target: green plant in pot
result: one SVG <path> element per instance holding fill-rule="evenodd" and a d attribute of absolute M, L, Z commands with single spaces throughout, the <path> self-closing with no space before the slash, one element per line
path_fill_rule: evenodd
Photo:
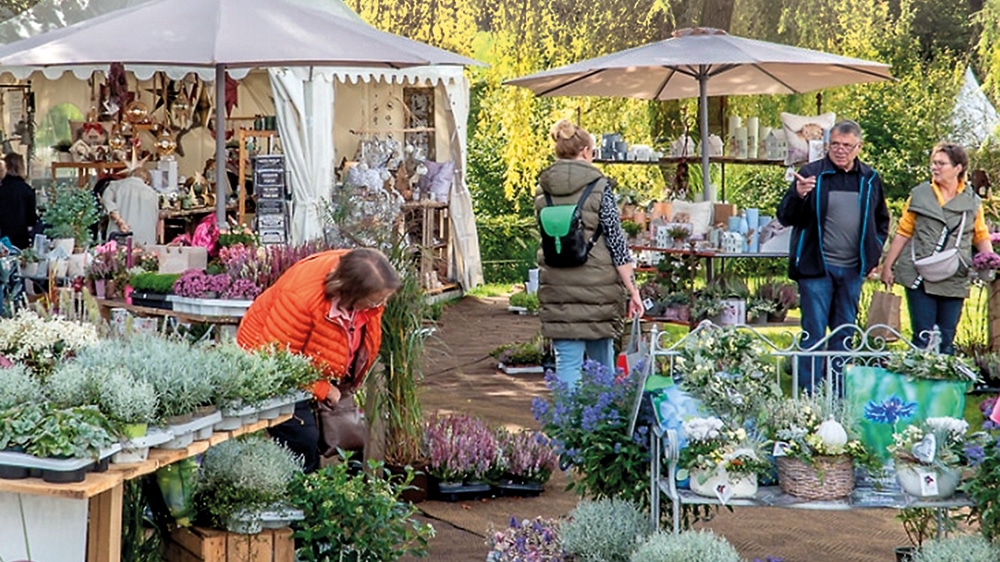
<path fill-rule="evenodd" d="M 436 534 L 433 527 L 416 519 L 418 511 L 412 504 L 402 499 L 402 494 L 412 483 L 414 476 L 412 468 L 399 475 L 391 474 L 380 460 L 368 459 L 366 470 L 354 472 L 347 462 L 334 463 L 309 474 L 298 474 L 291 483 L 289 497 L 295 506 L 303 511 L 305 517 L 295 528 L 294 537 L 298 546 L 295 559 L 304 561 L 361 560 L 395 561 L 404 556 L 427 556 L 429 540 Z"/>
<path fill-rule="evenodd" d="M 247 534 L 259 533 L 263 524 L 261 513 L 285 506 L 289 496 L 289 485 L 301 469 L 300 459 L 287 449 L 268 438 L 260 435 L 251 435 L 246 437 L 229 440 L 209 449 L 205 454 L 194 499 L 197 523 L 216 528 Z"/>
<path fill-rule="evenodd" d="M 912 562 L 993 562 L 1000 559 L 1000 545 L 990 541 L 981 536 L 971 535 L 958 535 L 938 540 L 929 541 L 911 558 Z"/>
<path fill-rule="evenodd" d="M 76 247 L 84 248 L 92 241 L 90 228 L 99 221 L 97 206 L 92 193 L 88 190 L 69 184 L 57 183 L 50 189 L 46 208 L 42 218 L 47 227 L 44 234 L 54 239 L 73 239 Z"/>
<path fill-rule="evenodd" d="M 544 358 L 544 353 L 537 342 L 518 342 L 520 343 L 505 344 L 494 348 L 489 354 L 505 366 L 528 366 L 541 365 Z"/>
<path fill-rule="evenodd" d="M 510 306 L 517 307 L 524 307 L 528 312 L 533 314 L 537 312 L 539 307 L 539 302 L 537 293 L 530 293 L 523 291 L 511 294 L 508 299 Z"/>
<path fill-rule="evenodd" d="M 971 514 L 971 518 L 979 523 L 980 532 L 989 540 L 995 542 L 1000 538 L 1000 441 L 994 434 L 987 434 L 984 438 L 983 455 L 965 489 L 966 494 L 974 503 Z"/>
<path fill-rule="evenodd" d="M 382 318 L 382 343 L 379 353 L 381 368 L 376 368 L 366 382 L 366 417 L 373 421 L 376 441 L 381 437 L 384 442 L 383 454 L 386 464 L 401 467 L 411 464 L 425 462 L 426 454 L 422 446 L 423 426 L 423 412 L 417 392 L 422 375 L 421 367 L 426 339 L 433 331 L 423 325 L 429 307 L 422 289 L 412 253 L 403 240 L 396 237 L 386 253 L 399 275 L 401 286 L 386 303 Z"/>
<path fill-rule="evenodd" d="M 98 381 L 99 407 L 110 419 L 117 424 L 123 437 L 130 439 L 146 436 L 148 424 L 155 421 L 158 403 L 156 391 L 152 384 L 144 380 L 139 380 L 123 369 L 110 367 Z"/>
<path fill-rule="evenodd" d="M 0 411 L 21 404 L 38 402 L 44 398 L 42 385 L 26 366 L 14 363 L 11 367 L 0 368 Z"/>
<path fill-rule="evenodd" d="M 774 305 L 775 311 L 768 314 L 768 320 L 772 322 L 780 322 L 784 321 L 788 311 L 798 306 L 798 290 L 796 285 L 790 282 L 773 280 L 768 282 L 763 283 L 758 287 L 756 295 L 758 299 L 769 301 Z"/>

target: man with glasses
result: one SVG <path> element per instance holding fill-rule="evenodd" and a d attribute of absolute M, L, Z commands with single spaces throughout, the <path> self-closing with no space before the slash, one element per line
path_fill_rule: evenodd
<path fill-rule="evenodd" d="M 782 224 L 793 227 L 789 264 L 789 277 L 798 281 L 803 334 L 801 345 L 805 351 L 817 346 L 830 329 L 832 333 L 826 347 L 828 351 L 844 351 L 849 332 L 836 333 L 839 326 L 856 323 L 860 290 L 864 277 L 878 265 L 888 233 L 890 219 L 879 174 L 858 158 L 862 143 L 862 130 L 856 122 L 843 119 L 830 130 L 826 157 L 805 165 L 799 170 L 779 205 L 777 216 Z M 827 362 L 820 356 L 804 356 L 799 361 L 798 384 L 800 389 L 810 392 L 824 376 L 823 365 Z M 838 379 L 842 359 L 829 361 Z M 840 390 L 839 380 L 834 379 L 834 387 Z"/>

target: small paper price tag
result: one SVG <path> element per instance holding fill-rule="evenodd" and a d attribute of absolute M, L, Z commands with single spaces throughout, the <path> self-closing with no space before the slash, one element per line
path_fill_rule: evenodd
<path fill-rule="evenodd" d="M 731 486 L 726 482 L 720 482 L 715 486 L 714 491 L 716 496 L 719 500 L 722 505 L 727 505 L 729 501 L 733 495 L 733 491 Z"/>
<path fill-rule="evenodd" d="M 780 457 L 787 456 L 787 453 L 790 447 L 788 443 L 784 442 L 776 441 L 773 447 L 772 455 L 776 457 Z"/>
<path fill-rule="evenodd" d="M 649 310 L 653 308 L 654 304 L 654 303 L 651 298 L 646 297 L 642 302 L 643 306 L 644 306 L 645 310 Z"/>
<path fill-rule="evenodd" d="M 917 473 L 920 478 L 921 492 L 922 496 L 939 496 L 938 475 L 936 471 L 930 471 L 922 469 L 917 469 Z"/>
<path fill-rule="evenodd" d="M 790 182 L 796 179 L 795 176 L 795 169 L 792 167 L 788 167 L 786 170 L 784 178 L 785 182 Z"/>

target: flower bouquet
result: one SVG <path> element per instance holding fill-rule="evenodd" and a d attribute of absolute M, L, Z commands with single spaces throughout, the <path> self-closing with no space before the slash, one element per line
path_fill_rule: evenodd
<path fill-rule="evenodd" d="M 965 435 L 969 426 L 965 420 L 949 417 L 931 417 L 920 423 L 908 425 L 901 431 L 893 434 L 894 443 L 887 448 L 895 460 L 897 480 L 904 491 L 913 496 L 928 499 L 939 499 L 951 497 L 960 482 L 962 469 L 968 462 L 965 447 Z"/>
<path fill-rule="evenodd" d="M 822 396 L 781 400 L 769 406 L 770 417 L 764 429 L 773 443 L 773 453 L 776 459 L 780 486 L 785 493 L 810 500 L 830 500 L 848 496 L 854 487 L 854 461 L 868 468 L 874 468 L 878 462 L 857 438 L 849 435 L 848 430 L 838 419 L 845 419 L 843 412 L 836 412 L 826 406 Z"/>
<path fill-rule="evenodd" d="M 689 419 L 683 423 L 683 431 L 688 443 L 687 447 L 681 450 L 679 464 L 681 471 L 677 478 L 690 477 L 690 489 L 701 496 L 716 497 L 725 505 L 729 499 L 751 497 L 757 493 L 757 474 L 768 470 L 770 465 L 760 451 L 760 444 L 753 441 L 744 428 L 727 429 L 722 421 L 715 417 Z"/>

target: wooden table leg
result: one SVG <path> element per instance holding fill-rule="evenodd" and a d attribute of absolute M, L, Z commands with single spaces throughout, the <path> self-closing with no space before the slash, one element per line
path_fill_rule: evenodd
<path fill-rule="evenodd" d="M 114 487 L 91 498 L 89 502 L 88 519 L 89 517 L 87 548 L 87 562 L 118 562 L 121 556 L 122 519 L 123 499 L 123 483 L 120 482 Z"/>

